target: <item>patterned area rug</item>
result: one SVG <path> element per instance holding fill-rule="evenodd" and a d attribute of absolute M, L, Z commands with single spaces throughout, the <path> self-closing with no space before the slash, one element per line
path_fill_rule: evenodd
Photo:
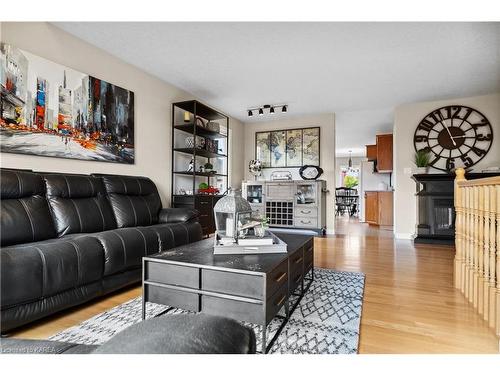
<path fill-rule="evenodd" d="M 310 354 L 348 354 L 357 353 L 359 337 L 359 332 L 364 286 L 364 273 L 342 272 L 326 269 L 315 268 L 315 278 L 313 284 L 305 295 L 274 343 L 269 353 Z M 87 344 L 102 344 L 127 327 L 141 320 L 141 296 L 89 319 L 78 325 L 65 330 L 49 338 L 51 340 Z M 193 314 L 180 309 L 169 310 L 166 306 L 148 303 L 147 310 L 147 319 L 163 313 L 168 314 Z M 275 319 L 267 326 L 267 338 L 272 338 L 280 325 L 281 320 Z M 257 337 L 258 350 L 260 349 L 261 327 L 256 325 L 244 323 L 254 329 Z"/>

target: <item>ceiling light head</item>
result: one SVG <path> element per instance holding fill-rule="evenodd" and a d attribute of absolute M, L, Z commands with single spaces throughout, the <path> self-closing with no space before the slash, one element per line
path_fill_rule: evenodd
<path fill-rule="evenodd" d="M 259 113 L 258 111 L 259 115 L 263 116 L 262 115 L 264 114 L 263 109 L 264 108 L 259 108 Z"/>
<path fill-rule="evenodd" d="M 274 114 L 275 112 L 274 107 L 270 107 L 270 111 L 269 112 L 270 114 Z"/>
<path fill-rule="evenodd" d="M 253 114 L 252 110 L 248 110 L 248 116 L 251 117 L 253 116 Z"/>
<path fill-rule="evenodd" d="M 282 110 L 283 113 L 286 113 L 287 111 L 287 105 L 283 105 Z"/>

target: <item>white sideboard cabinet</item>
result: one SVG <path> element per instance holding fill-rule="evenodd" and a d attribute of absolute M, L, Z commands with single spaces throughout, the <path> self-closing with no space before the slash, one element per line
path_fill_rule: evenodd
<path fill-rule="evenodd" d="M 307 181 L 309 180 L 291 181 L 243 181 L 242 186 L 242 195 L 250 204 L 253 210 L 258 212 L 269 219 L 270 227 L 295 228 L 314 230 L 321 234 L 326 232 L 326 182 L 322 180 Z"/>

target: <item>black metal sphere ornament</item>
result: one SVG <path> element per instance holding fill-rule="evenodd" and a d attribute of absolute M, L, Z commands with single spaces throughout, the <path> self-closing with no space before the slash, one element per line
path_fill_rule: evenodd
<path fill-rule="evenodd" d="M 299 174 L 302 179 L 307 180 L 315 180 L 319 178 L 323 173 L 323 169 L 318 166 L 310 165 L 303 165 L 299 170 Z"/>

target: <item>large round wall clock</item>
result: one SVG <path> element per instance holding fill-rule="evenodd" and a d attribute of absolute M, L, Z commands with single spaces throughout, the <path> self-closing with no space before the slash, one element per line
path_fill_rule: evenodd
<path fill-rule="evenodd" d="M 458 167 L 469 168 L 479 162 L 488 152 L 493 141 L 493 129 L 487 118 L 480 112 L 470 107 L 458 105 L 452 105 L 439 108 L 429 113 L 421 120 L 414 133 L 414 145 L 416 151 L 425 150 L 431 154 L 429 166 L 441 170 L 449 172 Z"/>

